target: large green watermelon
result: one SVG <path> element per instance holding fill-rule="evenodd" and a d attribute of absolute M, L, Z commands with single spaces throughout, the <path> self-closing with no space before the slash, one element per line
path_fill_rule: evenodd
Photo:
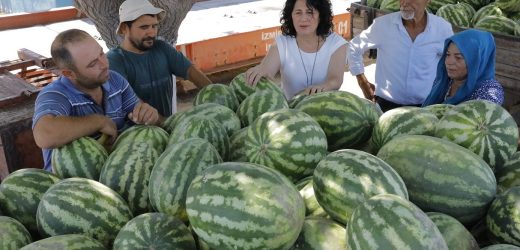
<path fill-rule="evenodd" d="M 323 209 L 316 199 L 314 190 L 313 185 L 314 185 L 313 176 L 308 176 L 298 181 L 295 185 L 299 191 L 304 201 L 306 210 L 306 216 L 323 217 L 328 217 L 328 215 Z"/>
<path fill-rule="evenodd" d="M 52 170 L 57 176 L 63 179 L 73 177 L 80 177 L 94 180 L 98 180 L 101 169 L 108 155 L 104 147 L 94 139 L 90 137 L 82 137 L 52 151 Z"/>
<path fill-rule="evenodd" d="M 441 233 L 449 249 L 468 250 L 480 250 L 479 246 L 477 242 L 473 236 L 459 221 L 452 217 L 448 215 L 441 213 L 433 212 L 429 212 L 425 214 L 433 221 Z"/>
<path fill-rule="evenodd" d="M 504 166 L 496 170 L 496 177 L 498 185 L 498 193 L 501 193 L 515 186 L 520 186 L 520 152 L 515 152 L 517 153 L 513 154 Z"/>
<path fill-rule="evenodd" d="M 496 180 L 489 166 L 479 157 L 470 151 L 452 142 L 433 137 L 421 135 L 403 135 L 395 138 L 381 148 L 377 156 L 394 168 L 403 179 L 408 190 L 410 200 L 424 211 L 440 212 L 454 217 L 464 224 L 471 224 L 475 222 L 485 214 L 487 208 L 496 195 Z"/>
<path fill-rule="evenodd" d="M 441 120 L 437 123 L 434 136 L 451 141 L 468 149 L 483 158 L 489 164 L 492 169 L 498 168 L 504 164 L 516 152 L 519 134 L 517 125 L 514 119 L 504 108 L 497 104 L 483 100 L 472 100 L 457 105 L 447 112 Z"/>
<path fill-rule="evenodd" d="M 156 161 L 150 176 L 149 193 L 150 202 L 156 211 L 179 218 L 184 221 L 188 220 L 185 207 L 186 194 L 188 187 L 197 174 L 201 173 L 205 169 L 215 164 L 221 163 L 222 161 L 215 147 L 206 140 L 198 138 L 191 138 L 175 144 L 170 145 L 160 157 Z"/>
<path fill-rule="evenodd" d="M 0 216 L 0 249 L 5 250 L 17 250 L 26 245 L 31 243 L 32 241 L 31 235 L 27 229 L 18 221 L 10 217 L 4 216 Z"/>
<path fill-rule="evenodd" d="M 177 218 L 160 213 L 147 213 L 138 216 L 129 221 L 119 232 L 115 238 L 113 250 L 138 250 L 147 249 L 156 250 L 179 249 L 196 249 L 195 241 L 189 229 Z"/>
<path fill-rule="evenodd" d="M 191 117 L 187 117 L 184 122 L 178 125 L 172 132 L 169 140 L 168 145 L 174 144 L 190 138 L 200 138 L 204 139 L 208 141 L 216 148 L 220 155 L 222 159 L 228 159 L 230 152 L 230 147 L 229 138 L 225 128 L 219 122 L 212 118 L 197 116 L 193 116 Z"/>
<path fill-rule="evenodd" d="M 417 107 L 399 107 L 385 112 L 378 120 L 374 127 L 371 140 L 373 148 L 376 152 L 384 145 L 397 136 L 409 134 L 410 135 L 433 135 L 435 130 L 435 126 L 438 121 L 436 115 L 426 109 L 422 109 Z"/>
<path fill-rule="evenodd" d="M 39 231 L 42 236 L 46 237 L 67 234 L 84 234 L 98 240 L 106 247 L 110 248 L 117 233 L 133 216 L 127 204 L 121 196 L 106 186 L 98 182 L 92 180 L 81 178 L 69 178 L 59 182 L 51 187 L 43 196 L 38 207 L 36 218 Z"/>
<path fill-rule="evenodd" d="M 152 211 L 148 195 L 149 178 L 156 160 L 159 156 L 157 150 L 151 145 L 142 141 L 121 145 L 112 152 L 102 168 L 101 174 L 99 182 L 105 185 L 118 193 L 127 203 L 133 215 L 137 215 Z"/>
<path fill-rule="evenodd" d="M 513 187 L 503 193 L 496 198 L 491 205 L 488 211 L 486 219 L 486 224 L 491 234 L 495 237 L 502 243 L 506 243 L 520 246 L 520 187 Z"/>
<path fill-rule="evenodd" d="M 238 117 L 240 118 L 242 127 L 246 127 L 250 125 L 254 120 L 264 113 L 281 109 L 285 109 L 289 108 L 286 100 L 284 95 L 278 92 L 269 90 L 264 90 L 262 91 L 257 91 L 246 98 L 239 106 L 237 112 Z"/>
<path fill-rule="evenodd" d="M 296 241 L 303 225 L 305 214 L 305 209 L 303 201 L 295 186 L 284 176 L 276 170 L 252 163 L 238 163 L 228 162 L 215 165 L 205 170 L 194 179 L 187 192 L 186 205 L 189 220 L 196 234 L 213 249 L 288 249 Z"/>
<path fill-rule="evenodd" d="M 234 111 L 238 108 L 239 102 L 233 90 L 228 85 L 220 84 L 210 84 L 201 89 L 197 94 L 194 100 L 193 106 L 200 105 L 206 103 L 214 103 L 222 105 L 227 107 Z"/>
<path fill-rule="evenodd" d="M 488 16 L 481 18 L 478 22 L 474 24 L 474 28 L 496 33 L 507 35 L 514 36 L 520 33 L 520 25 L 513 20 L 508 18 L 505 16 Z"/>
<path fill-rule="evenodd" d="M 308 114 L 320 124 L 327 137 L 329 151 L 335 151 L 339 149 L 351 148 L 362 144 L 370 138 L 373 128 L 379 117 L 379 113 L 375 107 L 375 105 L 369 104 L 357 96 L 348 92 L 340 91 L 331 91 L 329 92 L 323 92 L 311 95 L 300 102 L 295 108 Z"/>
<path fill-rule="evenodd" d="M 423 109 L 425 109 L 431 112 L 436 115 L 436 117 L 440 120 L 444 115 L 447 111 L 454 107 L 454 105 L 450 104 L 435 104 L 424 107 Z"/>
<path fill-rule="evenodd" d="M 196 116 L 214 119 L 223 125 L 229 136 L 235 131 L 241 128 L 240 120 L 234 111 L 224 106 L 214 103 L 206 103 L 199 105 L 195 106 L 183 112 L 178 113 L 172 116 L 165 121 L 165 129 L 171 133 L 174 129 L 186 120 L 192 116 Z"/>
<path fill-rule="evenodd" d="M 157 126 L 145 125 L 134 125 L 119 135 L 116 140 L 112 148 L 113 151 L 122 145 L 124 145 L 135 142 L 144 142 L 149 144 L 156 149 L 159 154 L 162 153 L 167 145 L 168 141 L 169 134 L 163 129 Z"/>
<path fill-rule="evenodd" d="M 459 3 L 455 4 L 448 4 L 441 7 L 437 10 L 436 15 L 442 17 L 453 25 L 461 27 L 471 27 L 471 22 L 472 18 L 475 13 L 473 7 L 465 3 Z"/>
<path fill-rule="evenodd" d="M 321 217 L 307 217 L 304 222 L 303 227 L 297 240 L 290 249 L 293 250 L 331 250 L 346 249 L 346 238 L 345 236 L 346 232 L 345 227 L 338 223 L 329 219 Z"/>
<path fill-rule="evenodd" d="M 314 191 L 318 202 L 329 215 L 337 221 L 345 225 L 356 207 L 372 196 L 379 194 L 388 193 L 398 195 L 408 200 L 408 193 L 405 184 L 401 178 L 391 166 L 378 158 L 368 153 L 356 150 L 347 149 L 334 152 L 328 155 L 319 162 L 314 172 L 313 178 L 314 184 Z"/>
<path fill-rule="evenodd" d="M 427 215 L 411 202 L 399 196 L 391 194 L 380 194 L 372 197 L 358 206 L 354 211 L 347 225 L 347 249 L 353 250 L 382 249 L 388 250 L 393 249 L 397 250 L 408 249 L 428 249 L 435 250 L 448 249 L 442 235 L 434 223 L 429 219 Z"/>
<path fill-rule="evenodd" d="M 282 90 L 277 84 L 270 80 L 264 77 L 262 77 L 258 83 L 254 87 L 246 83 L 245 78 L 245 73 L 240 73 L 232 79 L 229 85 L 234 92 L 240 103 L 246 99 L 250 95 L 256 91 L 261 90 L 272 90 L 278 92 L 283 95 L 284 95 Z"/>
<path fill-rule="evenodd" d="M 106 250 L 107 248 L 103 246 L 100 242 L 92 238 L 82 234 L 67 234 L 65 235 L 60 235 L 47 238 L 37 241 L 22 248 L 20 250 L 76 250 Z"/>
<path fill-rule="evenodd" d="M 42 169 L 27 168 L 18 170 L 8 175 L 0 185 L 0 209 L 3 211 L 4 215 L 14 218 L 24 225 L 32 234 L 37 235 L 38 230 L 37 228 L 35 215 L 41 198 L 46 191 L 54 184 L 61 180 L 55 175 Z"/>
<path fill-rule="evenodd" d="M 230 142 L 230 152 L 229 161 L 240 162 L 247 162 L 246 150 L 244 149 L 245 140 L 247 136 L 249 127 L 246 127 L 234 132 L 229 138 Z"/>
<path fill-rule="evenodd" d="M 499 7 L 494 3 L 487 5 L 477 10 L 477 11 L 473 17 L 472 20 L 472 25 L 475 26 L 479 21 L 485 17 L 490 16 L 505 16 L 505 15 Z"/>
<path fill-rule="evenodd" d="M 326 136 L 319 124 L 311 117 L 305 113 L 297 110 L 289 109 L 282 109 L 280 110 L 266 113 L 261 116 L 251 125 L 244 143 L 246 157 L 248 162 L 257 163 L 278 170 L 288 177 L 294 182 L 304 177 L 311 175 L 316 165 L 327 153 L 327 143 Z"/>

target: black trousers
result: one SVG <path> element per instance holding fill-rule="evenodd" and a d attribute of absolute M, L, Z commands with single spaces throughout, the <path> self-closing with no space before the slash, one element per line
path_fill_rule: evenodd
<path fill-rule="evenodd" d="M 376 96 L 375 99 L 376 99 L 376 103 L 378 103 L 382 111 L 385 112 L 392 109 L 405 106 L 411 106 L 420 107 L 423 105 L 421 104 L 406 104 L 408 105 L 399 104 L 392 102 L 378 96 Z"/>

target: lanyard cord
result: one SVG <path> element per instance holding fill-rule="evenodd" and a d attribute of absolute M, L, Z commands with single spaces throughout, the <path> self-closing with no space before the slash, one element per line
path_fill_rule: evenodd
<path fill-rule="evenodd" d="M 318 37 L 318 40 L 316 50 L 314 57 L 313 66 L 312 64 L 311 78 L 310 85 L 309 82 L 309 78 L 308 73 L 305 66 L 302 55 L 301 50 L 299 46 L 297 39 L 296 41 L 297 45 L 299 54 L 302 64 L 306 77 L 306 87 L 312 85 L 313 81 L 313 76 L 315 65 L 316 60 L 320 42 Z"/>

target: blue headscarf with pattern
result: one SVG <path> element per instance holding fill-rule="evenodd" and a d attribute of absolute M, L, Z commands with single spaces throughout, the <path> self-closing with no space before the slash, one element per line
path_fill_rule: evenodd
<path fill-rule="evenodd" d="M 430 93 L 423 104 L 425 106 L 440 103 L 457 104 L 463 101 L 471 95 L 480 85 L 485 80 L 495 79 L 495 44 L 494 39 L 491 33 L 474 29 L 468 29 L 452 36 L 445 41 L 444 50 L 443 54 L 438 63 L 436 77 Z M 457 91 L 454 96 L 444 99 L 449 89 L 451 80 L 448 76 L 445 64 L 446 53 L 449 46 L 453 41 L 463 56 L 467 67 L 467 77 L 465 82 Z"/>

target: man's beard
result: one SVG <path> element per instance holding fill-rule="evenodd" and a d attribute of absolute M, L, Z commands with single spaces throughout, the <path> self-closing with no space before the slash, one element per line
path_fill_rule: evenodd
<path fill-rule="evenodd" d="M 135 39 L 130 39 L 130 41 L 135 48 L 141 51 L 146 51 L 153 47 L 154 41 L 155 41 L 155 37 L 146 37 L 139 41 Z M 147 45 L 144 43 L 148 41 L 152 41 L 151 45 Z"/>
<path fill-rule="evenodd" d="M 402 8 L 400 11 L 401 17 L 405 20 L 413 20 L 415 16 L 415 12 L 413 11 L 404 11 Z"/>

